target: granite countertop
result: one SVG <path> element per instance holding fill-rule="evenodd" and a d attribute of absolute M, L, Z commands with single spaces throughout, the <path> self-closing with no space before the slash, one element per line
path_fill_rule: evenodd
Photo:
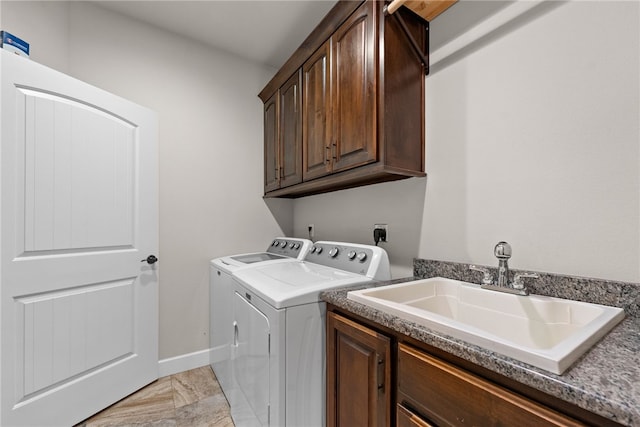
<path fill-rule="evenodd" d="M 556 375 L 491 351 L 431 330 L 425 327 L 347 299 L 347 291 L 357 289 L 363 289 L 363 285 L 348 288 L 326 291 L 320 297 L 325 301 L 338 307 L 454 355 L 553 396 L 624 425 L 640 427 L 640 317 L 628 316 L 608 334 L 561 375 Z M 385 285 L 393 282 L 378 282 L 367 287 Z"/>

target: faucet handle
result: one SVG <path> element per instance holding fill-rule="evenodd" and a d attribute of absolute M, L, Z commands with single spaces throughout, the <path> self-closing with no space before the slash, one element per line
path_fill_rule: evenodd
<path fill-rule="evenodd" d="M 479 267 L 475 265 L 470 265 L 469 268 L 470 270 L 477 271 L 483 273 L 483 275 L 482 284 L 487 285 L 491 285 L 493 282 L 493 278 L 489 269 L 483 267 Z"/>
<path fill-rule="evenodd" d="M 524 272 L 526 273 L 520 273 L 515 275 L 514 280 L 512 285 L 514 289 L 520 290 L 525 289 L 525 285 L 523 280 L 521 279 L 526 278 L 536 278 L 536 279 L 540 277 L 538 274 L 534 273 L 528 273 Z"/>

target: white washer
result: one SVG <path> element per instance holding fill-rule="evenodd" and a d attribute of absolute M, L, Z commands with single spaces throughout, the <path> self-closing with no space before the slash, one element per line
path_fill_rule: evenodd
<path fill-rule="evenodd" d="M 325 426 L 325 322 L 326 304 L 319 299 L 320 293 L 325 290 L 369 281 L 390 279 L 389 264 L 386 252 L 380 247 L 338 242 L 316 242 L 303 262 L 272 264 L 234 272 L 235 285 L 233 309 L 234 313 L 234 339 L 231 350 L 234 382 L 240 392 L 230 407 L 235 426 Z"/>
<path fill-rule="evenodd" d="M 233 255 L 213 259 L 210 264 L 210 343 L 212 351 L 211 365 L 222 388 L 227 395 L 228 399 L 232 400 L 234 385 L 232 381 L 231 361 L 231 344 L 233 337 L 233 305 L 234 283 L 230 275 L 234 272 L 263 265 L 301 261 L 308 252 L 312 246 L 312 241 L 305 239 L 278 237 L 271 242 L 266 251 Z"/>

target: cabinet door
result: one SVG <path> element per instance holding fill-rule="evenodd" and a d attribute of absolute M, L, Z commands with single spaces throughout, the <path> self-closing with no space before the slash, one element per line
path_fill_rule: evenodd
<path fill-rule="evenodd" d="M 365 3 L 353 13 L 332 37 L 332 82 L 333 132 L 332 139 L 333 171 L 339 171 L 375 161 L 377 157 L 376 125 L 377 121 L 375 105 L 376 90 L 375 77 L 375 62 L 377 55 L 375 32 L 376 19 L 374 13 L 374 7 L 377 2 L 370 1 Z"/>
<path fill-rule="evenodd" d="M 303 178 L 307 180 L 323 176 L 331 172 L 331 158 L 330 95 L 330 58 L 331 48 L 330 41 L 326 41 L 303 65 L 304 98 L 303 113 Z"/>
<path fill-rule="evenodd" d="M 327 315 L 327 426 L 355 427 L 360 426 L 390 426 L 391 371 L 390 339 L 366 327 L 329 311 Z"/>
<path fill-rule="evenodd" d="M 278 91 L 273 96 L 266 101 L 264 105 L 264 180 L 265 192 L 274 190 L 280 188 L 279 175 L 278 134 Z"/>
<path fill-rule="evenodd" d="M 299 70 L 279 89 L 279 142 L 280 164 L 280 188 L 286 187 L 290 185 L 296 184 L 302 181 L 302 115 L 301 74 L 301 70 Z"/>

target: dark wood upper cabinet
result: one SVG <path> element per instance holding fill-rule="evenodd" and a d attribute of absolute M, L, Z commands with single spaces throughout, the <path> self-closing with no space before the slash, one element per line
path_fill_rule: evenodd
<path fill-rule="evenodd" d="M 278 132 L 278 92 L 269 98 L 264 104 L 264 170 L 265 192 L 273 191 L 279 188 L 279 153 Z"/>
<path fill-rule="evenodd" d="M 366 2 L 350 16 L 332 37 L 332 118 L 333 124 L 332 149 L 333 171 L 338 171 L 366 164 L 377 160 L 375 122 L 376 124 L 375 96 L 376 92 L 374 63 L 375 64 L 376 51 L 374 2 Z"/>
<path fill-rule="evenodd" d="M 331 119 L 330 72 L 329 63 L 331 55 L 331 43 L 327 41 L 303 64 L 303 89 L 304 93 L 303 102 L 303 180 L 309 180 L 326 175 L 331 172 L 332 168 L 331 162 L 332 158 L 331 149 Z"/>
<path fill-rule="evenodd" d="M 301 73 L 296 71 L 264 104 L 264 181 L 265 193 L 281 189 L 302 182 L 302 103 Z"/>
<path fill-rule="evenodd" d="M 399 23 L 397 16 L 385 16 L 383 12 L 384 2 L 368 0 L 363 2 L 339 1 L 324 19 L 267 85 L 259 95 L 265 104 L 265 157 L 270 155 L 273 136 L 272 122 L 274 113 L 266 112 L 275 93 L 282 92 L 291 75 L 300 72 L 301 78 L 301 150 L 292 154 L 301 160 L 302 179 L 275 186 L 270 178 L 270 172 L 265 171 L 265 197 L 297 197 L 416 176 L 424 176 L 424 100 L 425 66 L 410 44 L 408 35 Z M 428 49 L 427 22 L 405 8 L 395 11 L 404 21 L 409 35 L 415 40 L 419 50 L 426 53 Z M 274 114 L 282 116 L 286 108 L 281 97 Z M 293 133 L 294 127 L 288 125 L 287 129 L 275 129 L 278 135 Z M 274 123 L 285 126 L 282 117 Z M 270 162 L 265 158 L 265 168 Z"/>
<path fill-rule="evenodd" d="M 302 95 L 301 73 L 297 71 L 280 89 L 279 121 L 280 153 L 281 165 L 280 186 L 281 188 L 302 182 Z"/>

